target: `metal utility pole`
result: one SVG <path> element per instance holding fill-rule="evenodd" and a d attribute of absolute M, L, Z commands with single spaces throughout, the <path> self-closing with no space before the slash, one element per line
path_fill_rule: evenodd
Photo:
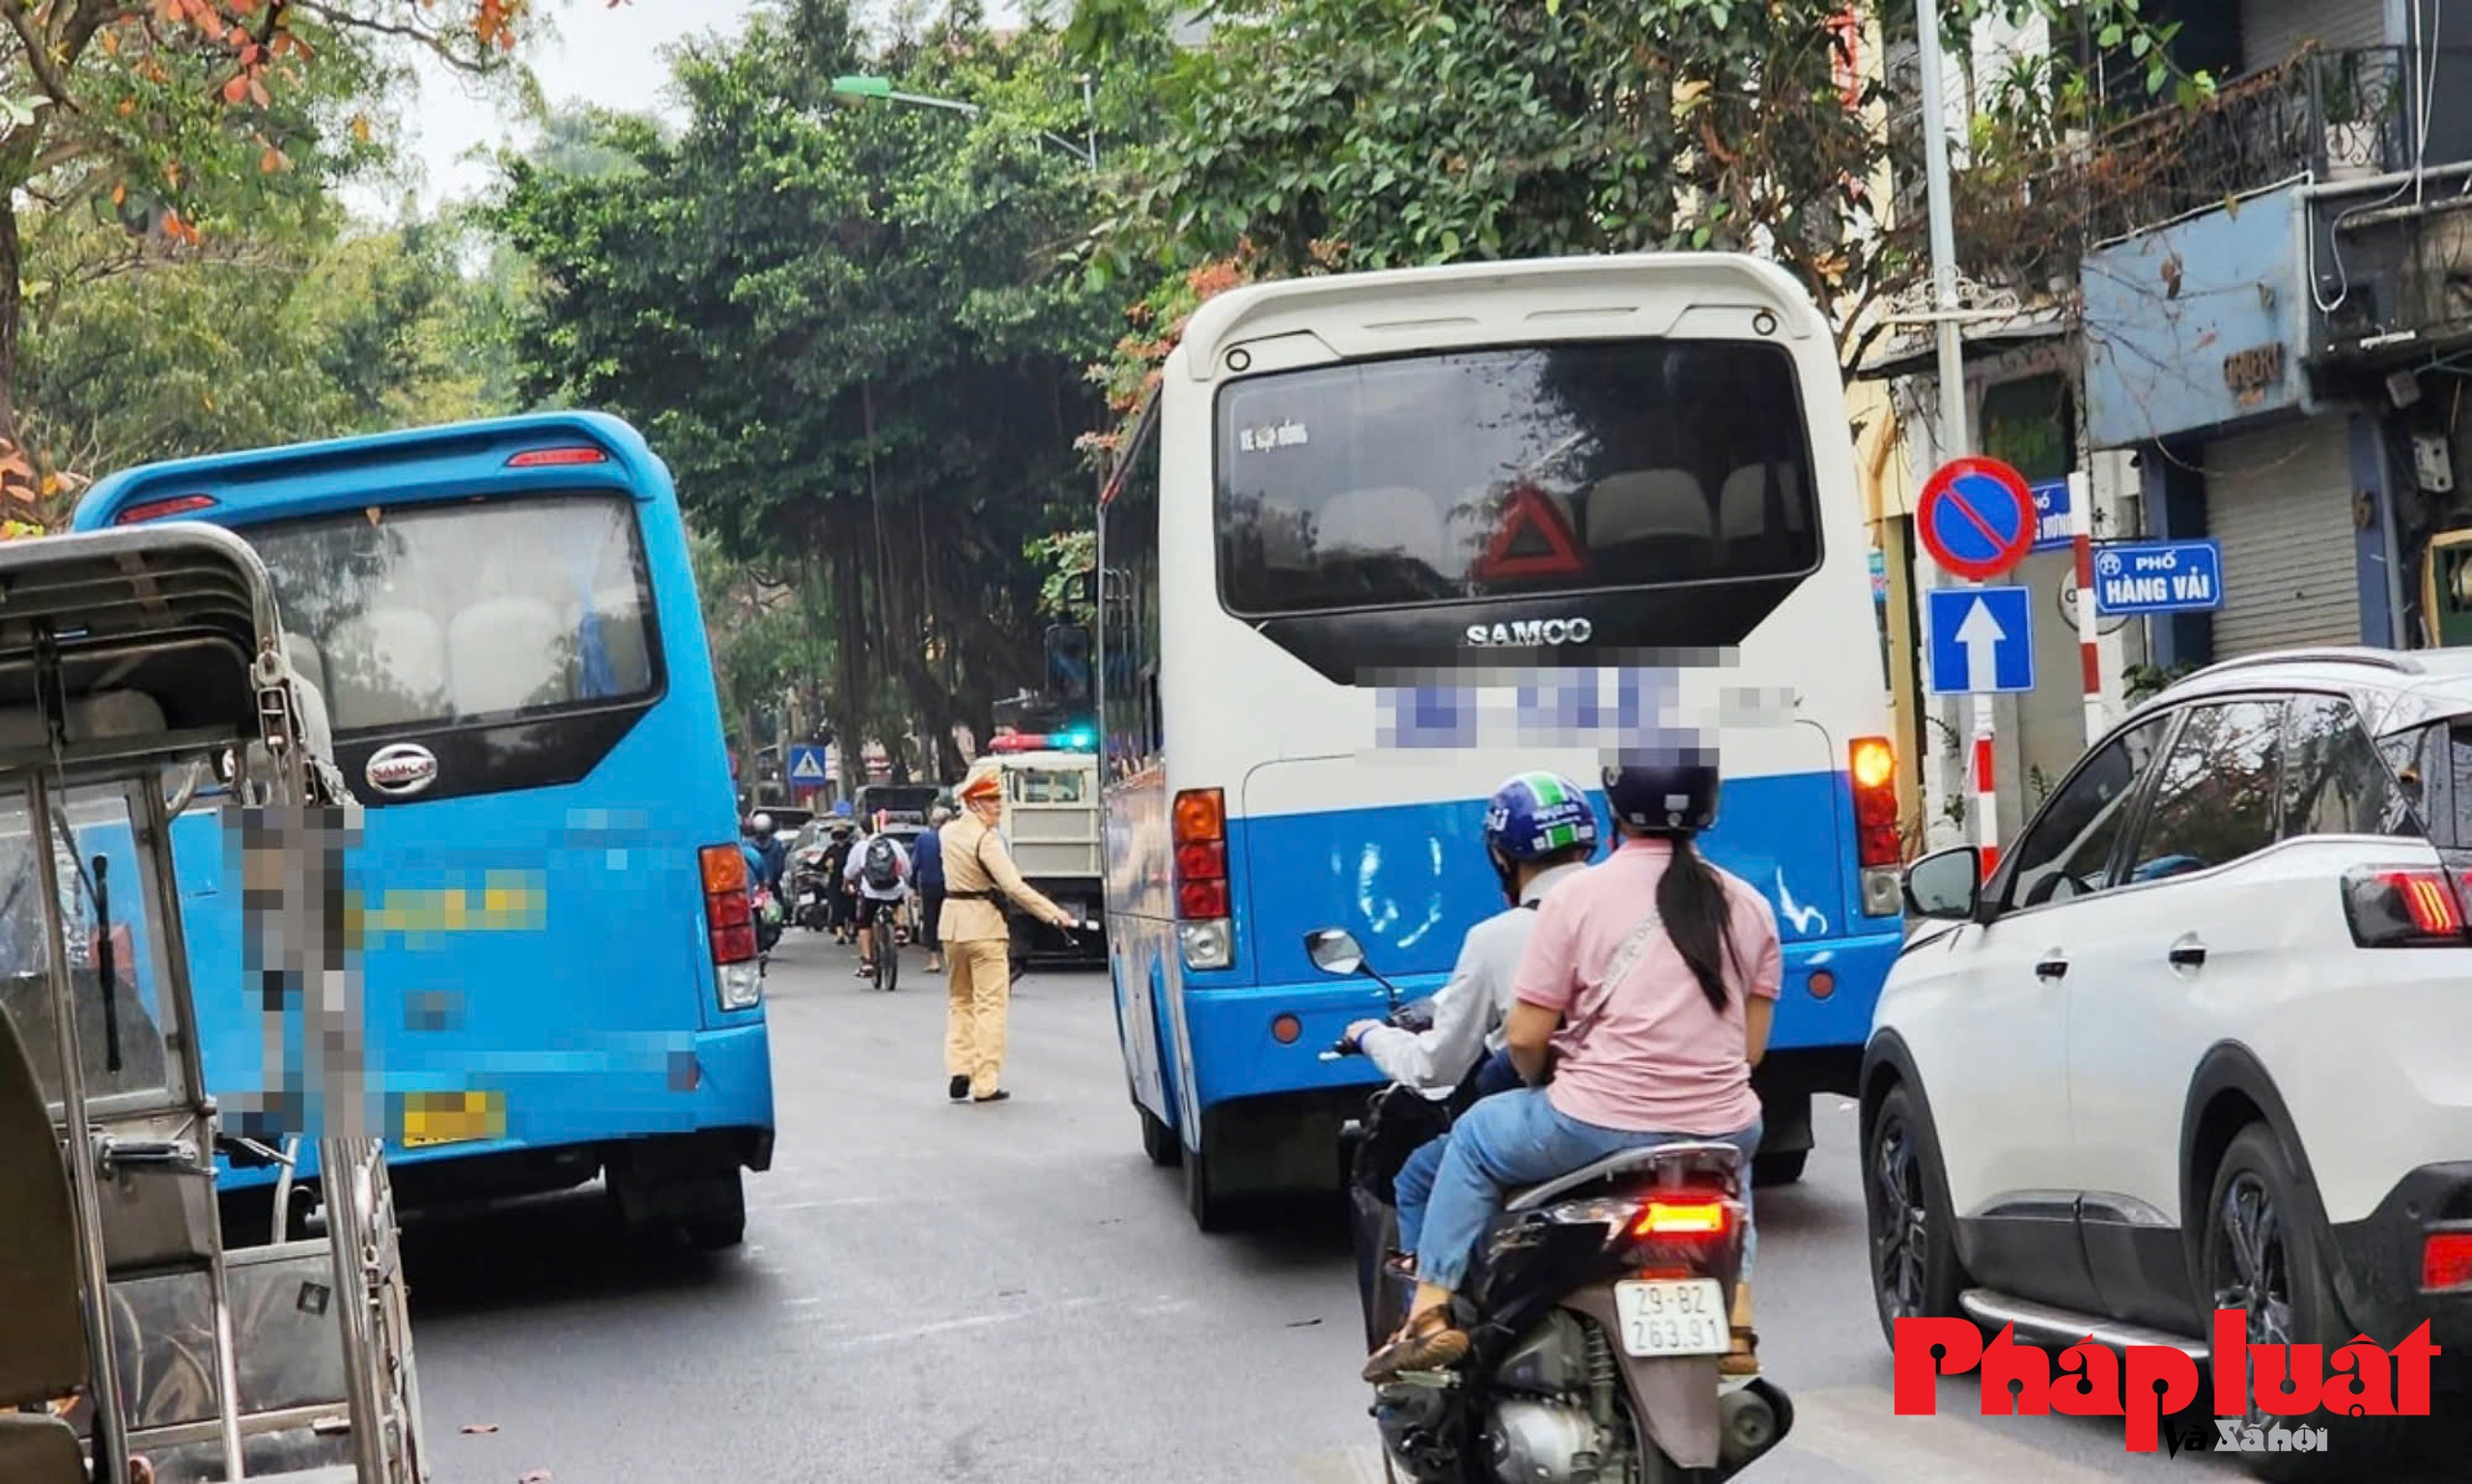
<path fill-rule="evenodd" d="M 1970 455 L 1969 410 L 1962 360 L 1961 322 L 1966 316 L 1960 305 L 1952 202 L 1943 78 L 1943 57 L 1936 0 L 1917 0 L 1921 99 L 1924 141 L 1928 227 L 1935 297 L 1935 323 L 1940 405 L 1939 456 L 1942 463 Z M 1973 814 L 1977 843 L 1989 854 L 1997 852 L 2000 842 L 1992 765 L 1994 696 L 1978 691 L 1970 696 L 1972 742 L 1967 757 L 1974 786 Z"/>

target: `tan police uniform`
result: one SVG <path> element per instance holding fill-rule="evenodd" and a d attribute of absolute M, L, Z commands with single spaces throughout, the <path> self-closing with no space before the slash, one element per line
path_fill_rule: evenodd
<path fill-rule="evenodd" d="M 1025 883 L 1011 859 L 1002 837 L 966 809 L 940 831 L 946 886 L 938 930 L 948 957 L 949 992 L 946 1065 L 949 1078 L 969 1078 L 971 1097 L 984 1100 L 997 1091 L 1005 1042 L 1010 985 L 1009 928 L 999 906 L 999 894 L 1034 915 L 1053 921 L 1062 910 Z"/>

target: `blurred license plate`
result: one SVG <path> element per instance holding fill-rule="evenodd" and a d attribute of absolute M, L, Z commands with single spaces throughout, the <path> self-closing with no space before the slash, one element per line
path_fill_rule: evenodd
<path fill-rule="evenodd" d="M 1625 1351 L 1634 1358 L 1663 1358 L 1723 1355 L 1730 1349 L 1731 1330 L 1721 1283 L 1714 1279 L 1661 1279 L 1617 1281 L 1615 1292 L 1616 1311 Z"/>
<path fill-rule="evenodd" d="M 816 905 L 818 898 L 817 893 L 811 891 L 800 894 L 799 903 L 801 907 Z"/>
<path fill-rule="evenodd" d="M 475 1093 L 411 1094 L 406 1097 L 402 1147 L 412 1148 L 502 1138 L 507 1131 L 503 1094 Z"/>

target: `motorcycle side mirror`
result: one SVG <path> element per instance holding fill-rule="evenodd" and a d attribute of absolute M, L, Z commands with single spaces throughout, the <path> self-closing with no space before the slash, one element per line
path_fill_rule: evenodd
<path fill-rule="evenodd" d="M 1304 940 L 1306 952 L 1317 968 L 1335 976 L 1354 976 L 1365 970 L 1364 954 L 1353 935 L 1344 929 L 1327 928 L 1306 934 Z"/>

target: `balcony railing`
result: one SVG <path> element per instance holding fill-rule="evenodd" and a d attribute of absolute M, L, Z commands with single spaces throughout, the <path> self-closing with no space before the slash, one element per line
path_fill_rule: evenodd
<path fill-rule="evenodd" d="M 2387 174 L 2411 167 L 2417 122 L 2427 113 L 2430 125 L 2426 163 L 2436 166 L 2472 156 L 2472 48 L 2374 47 L 2334 51 L 2305 50 L 2277 66 L 2234 79 L 2198 108 L 2165 107 L 2117 125 L 2093 141 L 2080 169 L 2093 188 L 2086 202 L 2088 234 L 2097 242 L 2176 219 L 2304 174 L 2322 181 Z"/>

